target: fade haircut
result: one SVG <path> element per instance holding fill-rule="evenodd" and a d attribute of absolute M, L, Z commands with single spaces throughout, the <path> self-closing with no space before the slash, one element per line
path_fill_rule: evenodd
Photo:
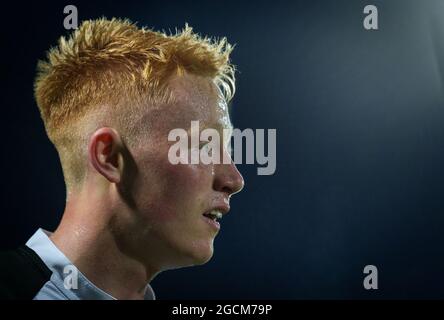
<path fill-rule="evenodd" d="M 235 68 L 230 62 L 229 57 L 233 47 L 223 38 L 219 40 L 199 36 L 186 24 L 184 29 L 171 34 L 138 27 L 129 20 L 100 18 L 102 19 L 84 21 L 81 25 L 69 38 L 61 37 L 57 45 L 48 51 L 46 61 L 38 61 L 37 74 L 34 87 L 36 101 L 49 138 L 56 148 L 59 154 L 68 191 L 83 180 L 86 170 L 86 152 L 89 135 L 103 125 L 115 125 L 125 136 L 125 142 L 130 144 L 134 134 L 136 109 L 152 105 L 171 102 L 174 98 L 168 87 L 168 82 L 172 76 L 187 73 L 211 78 L 220 89 L 227 102 L 233 97 L 235 90 Z M 85 121 L 93 118 L 97 121 Z M 94 123 L 93 128 L 87 123 Z"/>

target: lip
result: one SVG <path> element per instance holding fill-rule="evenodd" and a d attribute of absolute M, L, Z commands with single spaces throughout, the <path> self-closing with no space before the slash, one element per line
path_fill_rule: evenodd
<path fill-rule="evenodd" d="M 204 212 L 203 211 L 202 216 L 203 214 L 211 212 L 213 210 L 217 210 L 221 212 L 224 217 L 229 211 L 230 209 L 230 207 L 228 203 L 222 203 L 224 204 L 219 204 L 211 207 L 209 208 Z"/>
<path fill-rule="evenodd" d="M 207 223 L 216 231 L 219 231 L 220 229 L 220 223 L 217 221 L 215 221 L 206 217 L 202 215 L 202 217 L 205 221 Z"/>
<path fill-rule="evenodd" d="M 219 231 L 221 227 L 220 224 L 220 222 L 210 219 L 204 216 L 204 214 L 209 212 L 213 210 L 217 210 L 221 212 L 224 217 L 229 211 L 230 209 L 230 207 L 227 201 L 224 201 L 224 203 L 218 204 L 205 211 L 206 212 L 202 213 L 202 217 L 215 231 Z"/>

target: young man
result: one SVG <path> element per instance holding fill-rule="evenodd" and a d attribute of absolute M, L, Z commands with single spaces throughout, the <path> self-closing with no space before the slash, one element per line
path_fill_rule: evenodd
<path fill-rule="evenodd" d="M 159 273 L 165 270 L 206 263 L 212 256 L 214 239 L 221 228 L 217 220 L 229 211 L 230 196 L 242 189 L 244 181 L 233 163 L 171 163 L 168 156 L 172 143 L 168 138 L 170 130 L 181 128 L 190 131 L 191 121 L 199 121 L 200 128 L 213 128 L 220 132 L 231 127 L 227 106 L 234 93 L 234 68 L 228 60 L 232 48 L 224 39 L 218 42 L 199 37 L 188 26 L 174 36 L 139 28 L 126 19 L 85 21 L 68 39 L 61 38 L 57 47 L 50 50 L 46 61 L 39 62 L 35 88 L 35 95 L 48 136 L 60 155 L 67 191 L 66 207 L 60 224 L 53 234 L 39 229 L 23 247 L 1 255 L 1 271 L 0 297 L 12 299 L 154 299 L 154 294 L 149 283 Z M 227 156 L 227 141 L 222 141 L 219 152 Z"/>

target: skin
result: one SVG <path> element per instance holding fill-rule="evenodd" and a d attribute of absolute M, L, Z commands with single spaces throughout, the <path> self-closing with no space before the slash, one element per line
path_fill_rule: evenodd
<path fill-rule="evenodd" d="M 97 286 L 118 299 L 142 299 L 146 285 L 160 272 L 171 269 L 202 264 L 210 260 L 213 254 L 213 242 L 218 232 L 202 214 L 216 208 L 228 213 L 230 197 L 241 190 L 244 184 L 243 178 L 234 164 L 171 164 L 168 159 L 168 149 L 174 143 L 167 140 L 168 132 L 175 128 L 190 129 L 191 120 L 199 120 L 202 128 L 215 128 L 223 137 L 222 130 L 231 126 L 227 109 L 218 89 L 210 78 L 186 74 L 172 79 L 169 84 L 176 98 L 174 103 L 151 108 L 142 116 L 140 125 L 148 123 L 149 130 L 136 146 L 128 147 L 123 136 L 117 128 L 103 127 L 94 132 L 89 140 L 87 173 L 82 185 L 76 192 L 70 193 L 61 223 L 50 238 L 83 274 Z M 228 152 L 222 142 L 220 152 Z"/>

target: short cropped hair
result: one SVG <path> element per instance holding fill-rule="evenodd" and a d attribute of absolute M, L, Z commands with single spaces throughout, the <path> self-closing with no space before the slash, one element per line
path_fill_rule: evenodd
<path fill-rule="evenodd" d="M 199 36 L 186 24 L 184 28 L 172 35 L 140 27 L 128 20 L 100 18 L 102 19 L 84 21 L 69 37 L 61 37 L 57 45 L 48 51 L 46 60 L 38 62 L 37 71 L 34 88 L 36 101 L 49 138 L 59 152 L 67 188 L 81 181 L 84 177 L 87 131 L 82 123 L 84 119 L 113 112 L 124 118 L 123 113 L 129 114 L 134 106 L 144 106 L 148 104 L 166 103 L 172 98 L 167 84 L 172 75 L 187 73 L 213 78 L 227 101 L 231 100 L 235 91 L 235 68 L 230 62 L 230 54 L 233 48 L 224 37 L 220 40 Z M 127 123 L 122 126 L 130 127 L 135 124 Z"/>

